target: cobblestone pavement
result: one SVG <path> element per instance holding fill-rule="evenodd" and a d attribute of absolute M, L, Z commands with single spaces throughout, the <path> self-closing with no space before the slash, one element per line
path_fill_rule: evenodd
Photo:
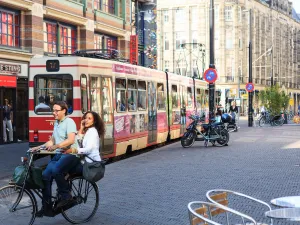
<path fill-rule="evenodd" d="M 300 165 L 300 126 L 267 127 L 263 128 L 256 127 L 248 128 L 247 121 L 242 119 L 240 131 L 231 133 L 228 147 L 204 147 L 203 142 L 196 142 L 194 146 L 188 149 L 182 148 L 179 142 L 133 157 L 106 166 L 105 178 L 99 182 L 100 196 L 100 206 L 94 218 L 87 224 L 124 225 L 163 225 L 188 224 L 187 204 L 194 200 L 205 200 L 205 192 L 211 189 L 220 188 L 238 191 L 269 202 L 272 198 L 291 195 L 299 195 Z M 35 223 L 40 225 L 69 224 L 61 215 L 54 218 L 38 218 Z M 258 214 L 259 207 L 247 207 L 242 204 L 238 206 L 245 212 L 261 218 L 263 214 Z M 5 183 L 7 179 L 2 179 L 1 184 Z M 284 222 L 275 222 L 279 224 L 287 224 Z M 16 225 L 21 224 L 17 220 Z M 265 218 L 264 222 L 269 222 Z"/>

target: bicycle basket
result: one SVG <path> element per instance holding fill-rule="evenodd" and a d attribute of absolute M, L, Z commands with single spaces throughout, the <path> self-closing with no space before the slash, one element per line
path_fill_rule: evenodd
<path fill-rule="evenodd" d="M 44 188 L 44 184 L 42 178 L 42 169 L 38 167 L 31 167 L 30 170 L 29 174 L 27 178 L 25 187 L 29 189 L 39 189 Z M 17 183 L 15 184 L 22 186 L 24 182 L 27 170 L 28 170 L 28 166 L 26 165 L 20 165 L 15 168 L 13 176 L 13 181 Z"/>

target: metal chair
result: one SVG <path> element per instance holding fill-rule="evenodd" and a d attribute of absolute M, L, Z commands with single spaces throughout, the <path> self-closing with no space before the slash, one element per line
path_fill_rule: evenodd
<path fill-rule="evenodd" d="M 221 189 L 213 189 L 215 190 L 210 190 L 206 193 L 206 197 L 208 201 L 218 205 L 219 206 L 221 206 L 235 210 L 241 213 L 244 213 L 256 219 L 256 221 L 259 221 L 258 225 L 259 224 L 267 224 L 269 223 L 264 221 L 270 221 L 269 224 L 271 225 L 273 224 L 273 220 L 265 217 L 265 212 L 268 211 L 272 210 L 271 206 L 267 203 L 263 201 L 241 193 L 229 190 Z"/>
<path fill-rule="evenodd" d="M 193 201 L 188 204 L 188 208 L 190 223 L 190 225 L 209 225 L 207 224 L 217 225 L 228 224 L 226 225 L 235 224 L 241 224 L 246 225 L 246 224 L 257 225 L 256 221 L 252 218 L 251 217 L 236 211 L 228 208 L 221 205 L 217 205 L 213 203 L 206 202 L 200 201 Z"/>

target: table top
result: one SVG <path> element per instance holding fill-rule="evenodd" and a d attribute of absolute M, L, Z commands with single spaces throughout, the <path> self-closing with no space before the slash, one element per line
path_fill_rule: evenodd
<path fill-rule="evenodd" d="M 287 197 L 283 197 L 272 199 L 271 202 L 273 205 L 281 207 L 296 208 L 300 208 L 300 196 L 285 196 Z"/>
<path fill-rule="evenodd" d="M 293 221 L 300 221 L 300 208 L 280 208 L 282 209 L 277 209 L 265 212 L 265 216 L 269 217 L 270 218 L 279 219 L 283 219 Z"/>

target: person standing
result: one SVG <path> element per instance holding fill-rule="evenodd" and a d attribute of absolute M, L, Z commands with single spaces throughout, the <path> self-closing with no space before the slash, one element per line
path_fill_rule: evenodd
<path fill-rule="evenodd" d="M 233 100 L 232 104 L 229 109 L 229 113 L 231 114 L 233 122 L 235 123 L 236 115 L 238 112 L 238 107 L 236 106 L 236 102 L 234 101 Z"/>
<path fill-rule="evenodd" d="M 12 112 L 12 107 L 9 103 L 9 101 L 10 100 L 6 99 L 4 100 L 5 104 L 3 108 L 3 138 L 4 142 L 7 142 L 7 135 L 6 131 L 8 131 L 9 135 L 9 141 L 12 142 L 13 140 L 13 134 L 12 121 L 13 117 Z"/>
<path fill-rule="evenodd" d="M 44 147 L 49 151 L 55 151 L 56 149 L 57 154 L 51 159 L 46 168 L 43 172 L 42 177 L 44 184 L 44 189 L 42 189 L 43 198 L 41 210 L 36 213 L 36 217 L 41 217 L 44 215 L 52 216 L 52 204 L 51 200 L 52 192 L 52 182 L 54 178 L 58 188 L 58 192 L 61 198 L 57 205 L 57 208 L 61 207 L 67 204 L 72 200 L 72 196 L 70 192 L 70 188 L 67 180 L 65 180 L 65 175 L 71 169 L 79 163 L 79 158 L 74 155 L 68 154 L 61 154 L 65 149 L 69 149 L 72 146 L 77 147 L 77 143 L 75 141 L 76 131 L 76 125 L 73 119 L 67 117 L 68 108 L 66 103 L 61 101 L 54 103 L 53 108 L 53 115 L 55 119 L 54 128 L 53 133 L 49 141 L 42 145 L 31 149 L 34 151 Z"/>

